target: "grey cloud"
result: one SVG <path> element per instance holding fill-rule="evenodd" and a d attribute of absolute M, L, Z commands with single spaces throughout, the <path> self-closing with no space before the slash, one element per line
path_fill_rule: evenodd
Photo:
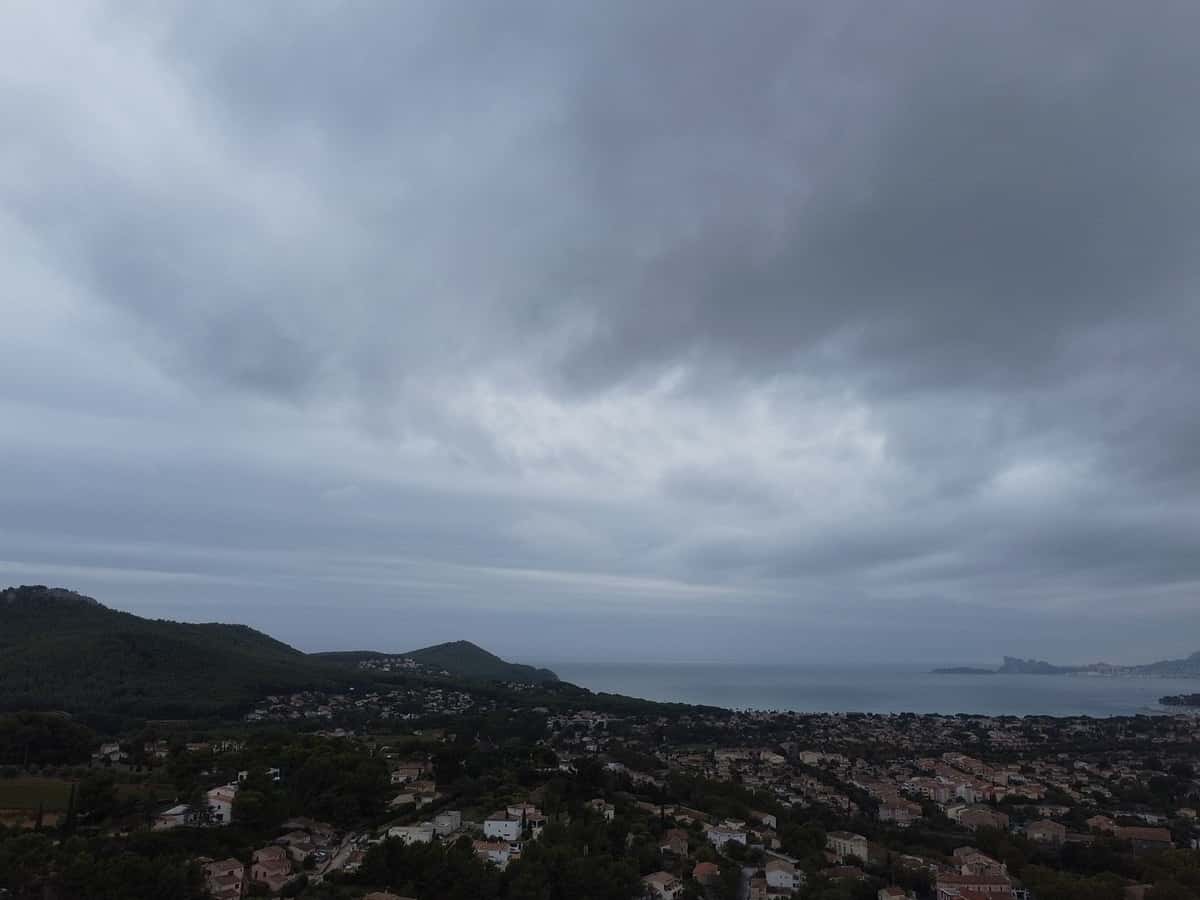
<path fill-rule="evenodd" d="M 94 6 L 74 13 L 13 6 L 0 30 L 0 114 L 21 124 L 0 164 L 0 234 L 22 250 L 1 263 L 0 410 L 11 435 L 0 447 L 0 506 L 7 571 L 35 580 L 38 567 L 125 592 L 146 609 L 219 609 L 273 623 L 292 599 L 318 624 L 288 626 L 309 645 L 340 620 L 365 640 L 412 609 L 427 638 L 447 637 L 468 610 L 506 650 L 559 646 L 578 624 L 612 636 L 635 614 L 627 598 L 644 590 L 642 651 L 655 652 L 683 595 L 694 597 L 691 645 L 751 648 L 768 627 L 783 657 L 803 632 L 820 653 L 857 617 L 862 648 L 895 646 L 875 626 L 882 610 L 910 609 L 915 641 L 925 625 L 967 648 L 972 613 L 989 624 L 973 646 L 1023 638 L 1028 616 L 1072 635 L 1071 612 L 1167 622 L 1196 580 L 1194 545 L 1200 430 L 1196 245 L 1200 230 L 1200 130 L 1192 113 L 1198 9 L 1192 4 L 752 4 L 482 3 Z M 1142 648 L 1170 642 L 1142 627 Z"/>
<path fill-rule="evenodd" d="M 1193 273 L 1192 252 L 1200 220 L 1194 155 L 1200 135 L 1187 111 L 1198 70 L 1185 25 L 1164 10 L 1088 9 L 1092 27 L 1079 36 L 1047 9 L 1010 8 L 1004 23 L 961 5 L 938 8 L 944 21 L 931 28 L 899 28 L 893 41 L 859 71 L 887 101 L 857 105 L 851 92 L 841 99 L 863 118 L 844 127 L 852 144 L 804 151 L 788 139 L 814 89 L 800 84 L 794 96 L 773 91 L 796 66 L 797 45 L 726 44 L 759 78 L 734 114 L 698 80 L 649 77 L 676 64 L 687 71 L 686 43 L 670 47 L 611 105 L 645 111 L 610 143 L 585 141 L 607 155 L 594 200 L 621 220 L 636 242 L 641 211 L 682 206 L 692 215 L 656 236 L 659 249 L 641 267 L 617 266 L 599 340 L 572 362 L 591 378 L 619 378 L 631 363 L 660 364 L 664 355 L 691 346 L 735 355 L 746 365 L 776 370 L 821 364 L 805 352 L 832 338 L 849 348 L 839 362 L 883 369 L 873 386 L 904 373 L 940 384 L 947 378 L 1009 382 L 1060 376 L 1053 365 L 1075 336 L 1114 319 L 1130 321 L 1191 305 L 1178 283 Z M 852 47 L 862 32 L 898 23 L 851 22 L 842 41 Z M 717 149 L 731 123 L 741 152 L 724 159 Z M 645 152 L 659 136 L 675 138 L 666 160 Z M 605 199 L 643 181 L 628 203 L 612 211 Z M 722 175 L 738 186 L 718 207 Z M 760 112 L 755 126 L 741 128 L 748 109 Z M 836 73 L 816 90 L 837 90 Z M 767 17 L 761 27 L 788 27 Z M 698 104 L 707 116 L 689 117 Z"/>

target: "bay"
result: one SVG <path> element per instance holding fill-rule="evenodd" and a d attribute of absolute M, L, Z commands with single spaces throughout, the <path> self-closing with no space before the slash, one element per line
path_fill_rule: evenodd
<path fill-rule="evenodd" d="M 1181 712 L 1157 703 L 1162 695 L 1200 692 L 1200 679 L 1117 677 L 1078 675 L 973 675 L 933 674 L 930 669 L 953 664 L 751 665 L 692 663 L 603 663 L 564 661 L 552 665 L 563 680 L 594 690 L 649 699 L 744 709 L 772 709 L 805 712 L 923 713 L 1000 715 L 1109 716 Z"/>

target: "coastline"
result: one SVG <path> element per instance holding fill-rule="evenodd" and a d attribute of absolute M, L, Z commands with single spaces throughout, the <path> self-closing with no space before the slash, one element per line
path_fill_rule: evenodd
<path fill-rule="evenodd" d="M 1181 714 L 1186 708 L 1164 706 L 1159 699 L 1165 695 L 1190 693 L 1195 687 L 1195 680 L 1160 677 L 1050 678 L 1041 675 L 996 673 L 986 679 L 974 674 L 932 674 L 926 664 L 874 664 L 865 666 L 668 663 L 555 662 L 555 669 L 565 681 L 596 691 L 665 702 L 679 702 L 728 708 L 822 713 L 935 714 L 943 715 L 1097 717 Z"/>

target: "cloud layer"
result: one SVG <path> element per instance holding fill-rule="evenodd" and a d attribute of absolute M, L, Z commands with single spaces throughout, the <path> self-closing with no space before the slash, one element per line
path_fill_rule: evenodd
<path fill-rule="evenodd" d="M 1135 660 L 1195 649 L 1180 637 L 1200 624 L 1199 300 L 1200 127 L 1192 111 L 1200 71 L 1195 4 L 898 4 L 490 3 L 469 4 L 82 4 L 67 10 L 20 2 L 0 12 L 0 117 L 13 124 L 0 152 L 0 580 L 68 583 L 135 612 L 248 621 L 307 647 L 405 646 L 464 636 L 526 658 L 988 658 L 1006 652 Z"/>

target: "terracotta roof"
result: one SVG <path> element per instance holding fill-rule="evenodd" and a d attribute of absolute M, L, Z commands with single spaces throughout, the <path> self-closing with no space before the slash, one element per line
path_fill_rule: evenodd
<path fill-rule="evenodd" d="M 1011 881 L 1007 876 L 987 874 L 973 875 L 964 875 L 956 873 L 948 873 L 937 876 L 937 886 L 953 886 L 964 888 L 973 885 L 1011 885 Z"/>

